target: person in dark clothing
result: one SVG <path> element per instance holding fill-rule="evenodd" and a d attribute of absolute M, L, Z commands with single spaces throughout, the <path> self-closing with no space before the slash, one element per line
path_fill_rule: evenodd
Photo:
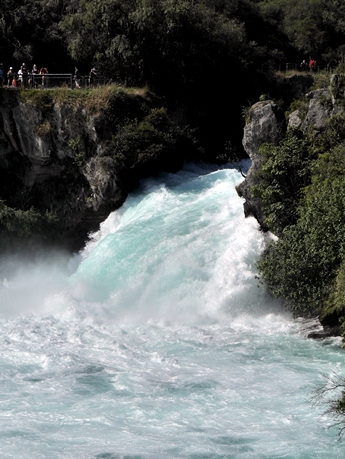
<path fill-rule="evenodd" d="M 9 87 L 13 86 L 13 80 L 15 77 L 15 73 L 13 71 L 13 67 L 9 67 L 9 69 L 6 75 L 7 77 L 7 87 Z"/>
<path fill-rule="evenodd" d="M 0 87 L 3 87 L 4 81 L 4 76 L 5 78 L 4 72 L 3 65 L 4 64 L 0 63 Z"/>
<path fill-rule="evenodd" d="M 21 67 L 22 73 L 22 79 L 23 87 L 26 88 L 27 88 L 28 82 L 28 71 L 26 66 L 24 62 Z"/>
<path fill-rule="evenodd" d="M 35 75 L 38 75 L 39 73 L 38 69 L 36 64 L 34 64 L 32 69 L 31 72 L 31 76 L 28 82 L 30 87 L 32 88 L 33 87 L 37 88 L 38 84 L 38 80 L 37 76 L 35 79 Z"/>
<path fill-rule="evenodd" d="M 97 76 L 97 70 L 94 66 L 90 71 L 89 76 L 89 84 L 91 88 L 94 85 L 95 79 Z"/>

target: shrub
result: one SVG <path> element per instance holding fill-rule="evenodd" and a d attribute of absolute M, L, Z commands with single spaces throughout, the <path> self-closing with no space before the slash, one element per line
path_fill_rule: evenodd
<path fill-rule="evenodd" d="M 298 110 L 299 114 L 299 117 L 303 120 L 304 120 L 307 114 L 309 106 L 309 99 L 305 98 L 301 99 L 297 99 L 293 100 L 285 114 L 286 119 L 288 119 L 290 114 L 297 110 Z"/>
<path fill-rule="evenodd" d="M 261 145 L 260 152 L 262 156 L 262 161 L 260 169 L 257 174 L 260 183 L 252 189 L 253 196 L 260 198 L 263 202 L 263 206 L 267 224 L 270 231 L 279 236 L 281 235 L 284 228 L 295 223 L 297 219 L 297 214 L 296 212 L 300 197 L 300 190 L 310 182 L 310 171 L 311 159 L 307 141 L 303 137 L 302 132 L 297 130 L 290 130 L 278 146 L 274 146 L 270 144 Z"/>
<path fill-rule="evenodd" d="M 312 168 L 312 183 L 301 192 L 302 199 L 297 209 L 297 222 L 283 229 L 280 239 L 270 245 L 258 264 L 262 279 L 276 296 L 281 296 L 285 298 L 289 307 L 297 314 L 308 315 L 317 315 L 326 303 L 331 293 L 344 257 L 345 249 L 344 233 L 345 229 L 345 143 L 326 153 L 321 155 Z"/>
<path fill-rule="evenodd" d="M 152 109 L 149 114 L 142 119 L 127 120 L 112 139 L 113 157 L 118 164 L 127 168 L 132 168 L 136 166 L 144 166 L 150 163 L 154 173 L 155 170 L 175 168 L 172 164 L 181 163 L 186 155 L 186 149 L 189 149 L 189 156 L 192 156 L 195 142 L 191 132 L 188 128 L 182 129 L 171 121 L 164 108 L 159 109 Z"/>
<path fill-rule="evenodd" d="M 0 200 L 0 226 L 6 228 L 7 230 L 20 236 L 42 233 L 46 232 L 49 228 L 58 227 L 58 218 L 48 213 L 43 214 L 33 207 L 26 211 L 9 207 L 5 205 L 4 201 Z"/>

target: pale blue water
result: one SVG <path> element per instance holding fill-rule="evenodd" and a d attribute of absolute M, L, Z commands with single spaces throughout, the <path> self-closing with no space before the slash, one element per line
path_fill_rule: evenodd
<path fill-rule="evenodd" d="M 255 262 L 263 246 L 263 238 L 254 219 L 244 219 L 241 199 L 236 196 L 235 185 L 243 180 L 235 169 L 214 170 L 189 166 L 183 172 L 145 181 L 140 190 L 130 197 L 122 208 L 110 216 L 82 253 L 67 264 L 62 255 L 28 266 L 19 266 L 14 276 L 4 280 L 0 292 L 0 458 L 147 459 L 213 459 L 252 458 L 331 459 L 344 457 L 345 443 L 338 441 L 337 430 L 329 427 L 330 419 L 318 417 L 320 413 L 308 403 L 312 390 L 321 380 L 321 373 L 345 373 L 345 356 L 338 340 L 320 342 L 305 339 L 307 323 L 295 320 L 258 285 L 255 276 Z"/>

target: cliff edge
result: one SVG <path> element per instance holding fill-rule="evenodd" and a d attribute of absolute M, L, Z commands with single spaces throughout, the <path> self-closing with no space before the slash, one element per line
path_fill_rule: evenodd
<path fill-rule="evenodd" d="M 287 107 L 284 120 L 276 113 L 274 101 L 259 102 L 251 107 L 244 131 L 243 146 L 253 162 L 246 179 L 238 188 L 238 193 L 246 199 L 244 206 L 245 214 L 255 216 L 263 229 L 273 232 L 279 238 L 270 242 L 258 262 L 259 275 L 262 281 L 276 297 L 284 298 L 288 308 L 297 316 L 318 317 L 325 330 L 309 335 L 318 338 L 342 334 L 345 339 L 345 307 L 344 298 L 345 284 L 344 279 L 345 265 L 343 239 L 345 224 L 344 202 L 345 188 L 344 164 L 345 138 L 344 126 L 345 118 L 345 75 L 332 75 L 329 86 L 310 91 Z M 255 198 L 251 193 L 255 186 Z"/>
<path fill-rule="evenodd" d="M 37 91 L 16 91 L 4 89 L 0 92 L 0 227 L 3 241 L 8 241 L 8 237 L 16 235 L 53 241 L 78 249 L 84 242 L 89 232 L 97 229 L 100 222 L 104 220 L 110 212 L 121 206 L 130 191 L 137 185 L 140 178 L 157 173 L 162 170 L 171 171 L 179 169 L 188 155 L 193 155 L 193 139 L 170 118 L 163 106 L 162 102 L 144 90 L 126 91 L 115 87 L 91 90 L 87 93 L 67 90 Z M 40 233 L 40 223 L 44 228 Z"/>

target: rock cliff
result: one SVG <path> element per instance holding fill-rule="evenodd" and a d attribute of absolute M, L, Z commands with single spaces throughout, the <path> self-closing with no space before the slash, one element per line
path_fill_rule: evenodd
<path fill-rule="evenodd" d="M 34 207 L 43 215 L 53 215 L 59 219 L 59 230 L 54 237 L 69 240 L 72 246 L 78 248 L 85 240 L 88 232 L 95 230 L 105 217 L 124 202 L 128 193 L 148 171 L 175 170 L 183 164 L 183 152 L 176 153 L 164 143 L 164 139 L 147 141 L 146 137 L 164 131 L 168 138 L 167 125 L 173 126 L 159 110 L 160 102 L 152 99 L 144 90 L 138 94 L 126 94 L 122 92 L 105 97 L 88 95 L 87 100 L 73 91 L 60 98 L 52 91 L 17 91 L 3 89 L 0 93 L 0 194 L 1 202 L 10 208 L 26 210 Z M 142 136 L 152 151 L 134 147 L 130 142 L 142 142 Z M 136 129 L 149 113 L 151 118 L 144 128 Z M 120 148 L 130 149 L 132 154 L 124 159 Z M 3 237 L 7 231 L 4 225 L 0 225 Z M 180 142 L 171 134 L 177 146 Z M 161 128 L 156 126 L 165 123 Z"/>
<path fill-rule="evenodd" d="M 264 213 L 260 199 L 253 198 L 251 194 L 251 188 L 257 184 L 259 179 L 256 177 L 256 173 L 260 170 L 261 156 L 259 152 L 260 146 L 264 143 L 278 144 L 287 129 L 299 128 L 304 131 L 309 131 L 312 135 L 316 136 L 325 130 L 329 119 L 335 115 L 344 115 L 343 103 L 345 83 L 344 78 L 338 75 L 333 75 L 331 79 L 331 83 L 329 88 L 323 88 L 308 92 L 304 96 L 308 101 L 306 109 L 295 110 L 289 115 L 286 121 L 281 112 L 273 101 L 264 101 L 256 103 L 250 108 L 244 129 L 244 133 L 242 142 L 245 150 L 252 162 L 251 167 L 245 180 L 237 187 L 238 195 L 245 198 L 244 211 L 246 216 L 254 216 L 259 223 L 262 230 L 267 230 Z"/>
<path fill-rule="evenodd" d="M 345 139 L 343 126 L 345 118 L 345 76 L 333 74 L 328 87 L 310 91 L 292 104 L 294 108 L 285 121 L 278 115 L 273 101 L 259 102 L 251 107 L 244 131 L 243 146 L 252 160 L 252 164 L 246 179 L 238 188 L 238 193 L 246 199 L 244 206 L 245 214 L 255 216 L 263 229 L 267 229 L 262 203 L 251 195 L 252 187 L 259 184 L 261 163 L 260 146 L 265 142 L 277 144 L 285 130 L 299 129 L 285 136 L 280 148 L 269 150 L 272 155 L 265 164 L 269 164 L 260 178 L 267 186 L 268 193 L 276 194 L 274 203 L 281 213 L 273 212 L 268 201 L 267 214 L 282 222 L 279 243 L 268 247 L 259 261 L 259 274 L 270 290 L 277 296 L 282 297 L 295 313 L 308 316 L 315 314 L 324 328 L 307 335 L 315 339 L 344 334 L 344 287 L 342 245 L 344 218 L 343 207 L 332 206 L 332 202 L 341 203 L 344 180 L 342 162 Z M 296 214 L 290 213 L 296 219 L 284 224 L 282 216 L 292 210 Z M 270 220 L 270 229 L 275 228 Z M 298 177 L 304 178 L 299 182 Z"/>
<path fill-rule="evenodd" d="M 261 158 L 259 151 L 260 146 L 264 143 L 270 143 L 277 144 L 279 141 L 285 129 L 281 114 L 278 109 L 276 104 L 272 101 L 263 101 L 255 104 L 250 108 L 246 125 L 244 129 L 243 146 L 245 150 L 252 162 L 250 169 L 246 178 L 237 188 L 238 195 L 245 198 L 244 209 L 245 216 L 254 216 L 259 223 L 262 230 L 266 231 L 267 227 L 265 221 L 265 217 L 263 212 L 261 200 L 251 196 L 251 188 L 259 181 L 255 175 L 260 168 Z"/>

